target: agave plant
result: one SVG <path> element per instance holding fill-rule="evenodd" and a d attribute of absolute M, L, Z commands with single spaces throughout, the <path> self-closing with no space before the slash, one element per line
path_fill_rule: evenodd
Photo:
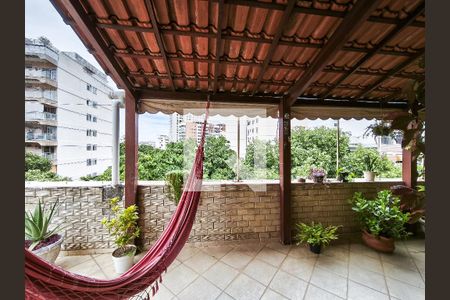
<path fill-rule="evenodd" d="M 32 242 L 29 248 L 30 252 L 41 242 L 52 236 L 56 232 L 60 225 L 57 226 L 50 230 L 49 226 L 51 225 L 54 214 L 58 205 L 59 205 L 59 201 L 57 201 L 51 206 L 50 211 L 47 211 L 44 204 L 39 200 L 38 204 L 35 208 L 33 212 L 29 211 L 25 212 L 25 238 Z"/>

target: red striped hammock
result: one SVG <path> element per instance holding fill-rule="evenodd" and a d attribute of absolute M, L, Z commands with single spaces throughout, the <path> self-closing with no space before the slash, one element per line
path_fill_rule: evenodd
<path fill-rule="evenodd" d="M 203 167 L 205 131 L 208 114 L 209 103 L 208 101 L 201 140 L 197 150 L 193 166 L 176 210 L 170 221 L 161 236 L 144 257 L 128 271 L 115 279 L 109 280 L 96 279 L 72 273 L 43 260 L 25 248 L 25 299 L 57 300 L 92 299 L 129 299 L 150 288 L 153 295 L 158 291 L 158 285 L 162 280 L 162 274 L 175 259 L 188 239 L 195 217 L 200 197 L 203 174 Z"/>

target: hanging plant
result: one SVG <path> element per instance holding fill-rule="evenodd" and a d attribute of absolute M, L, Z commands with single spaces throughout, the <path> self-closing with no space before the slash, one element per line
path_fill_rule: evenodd
<path fill-rule="evenodd" d="M 393 130 L 391 126 L 391 123 L 384 120 L 380 121 L 378 121 L 374 124 L 369 125 L 363 135 L 363 137 L 372 136 L 375 138 L 377 137 L 386 136 L 393 136 Z"/>

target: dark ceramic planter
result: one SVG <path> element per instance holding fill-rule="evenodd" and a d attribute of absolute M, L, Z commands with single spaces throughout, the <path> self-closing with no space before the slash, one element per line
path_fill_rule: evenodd
<path fill-rule="evenodd" d="M 310 246 L 310 251 L 316 254 L 320 254 L 321 252 L 321 247 L 320 243 L 319 245 L 311 245 L 310 243 L 309 248 Z"/>
<path fill-rule="evenodd" d="M 345 172 L 341 172 L 343 173 L 339 173 L 338 180 L 344 182 L 348 182 L 348 179 L 349 173 Z"/>
<path fill-rule="evenodd" d="M 323 183 L 324 179 L 324 176 L 313 176 L 313 179 L 314 183 Z"/>
<path fill-rule="evenodd" d="M 362 233 L 362 239 L 365 244 L 369 247 L 380 252 L 387 253 L 392 253 L 395 249 L 395 243 L 394 239 L 380 236 L 378 237 L 373 235 L 369 233 L 365 230 L 363 230 Z"/>

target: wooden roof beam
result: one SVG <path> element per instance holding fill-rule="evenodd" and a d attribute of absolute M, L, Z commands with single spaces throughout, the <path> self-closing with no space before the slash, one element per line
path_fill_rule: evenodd
<path fill-rule="evenodd" d="M 338 81 L 329 88 L 327 90 L 322 97 L 324 99 L 337 87 L 346 79 L 355 73 L 359 68 L 361 66 L 372 58 L 396 36 L 403 30 L 413 22 L 418 16 L 422 14 L 425 8 L 424 2 L 417 7 L 411 15 L 400 23 L 383 38 L 370 52 L 356 63 L 346 75 L 340 77 Z"/>
<path fill-rule="evenodd" d="M 170 65 L 168 60 L 167 57 L 166 53 L 159 29 L 153 5 L 151 0 L 145 0 L 145 3 L 147 7 L 148 14 L 149 14 L 153 29 L 154 34 L 157 41 L 158 46 L 165 65 L 171 87 L 172 90 L 175 91 L 175 86 L 171 73 Z"/>
<path fill-rule="evenodd" d="M 223 0 L 219 0 L 218 3 L 218 19 L 217 28 L 216 43 L 216 47 L 214 71 L 214 80 L 213 91 L 215 94 L 218 90 L 218 79 L 219 75 L 220 59 L 222 53 L 221 49 L 222 43 L 221 44 L 222 37 L 221 39 L 222 31 L 222 24 L 223 20 L 224 2 Z"/>
<path fill-rule="evenodd" d="M 154 32 L 154 28 L 130 25 L 97 23 L 96 24 L 99 28 L 121 30 L 125 31 L 146 32 Z M 217 33 L 209 32 L 204 32 L 186 31 L 174 29 L 165 29 L 159 28 L 159 32 L 163 34 L 170 34 L 184 36 L 216 38 Z M 221 33 L 221 40 L 228 40 L 270 44 L 274 41 L 272 39 L 244 36 L 236 36 Z M 313 43 L 306 43 L 291 41 L 285 41 L 280 39 L 277 44 L 291 47 L 310 48 L 319 49 L 324 45 Z M 381 49 L 378 54 L 398 56 L 410 56 L 415 53 L 393 50 L 385 50 Z M 372 50 L 370 49 L 345 46 L 341 49 L 345 51 L 363 53 L 368 53 Z"/>
<path fill-rule="evenodd" d="M 288 4 L 285 9 L 282 16 L 280 21 L 280 25 L 275 35 L 274 36 L 268 52 L 263 62 L 255 85 L 253 89 L 252 95 L 257 92 L 261 84 L 264 75 L 270 62 L 271 62 L 273 56 L 278 45 L 278 43 L 286 27 L 289 22 L 291 15 L 297 0 L 289 0 Z"/>
<path fill-rule="evenodd" d="M 256 0 L 225 0 L 225 4 L 230 4 L 246 6 L 253 7 L 264 8 L 274 10 L 285 10 L 286 5 L 272 2 L 263 2 Z M 335 17 L 340 18 L 344 18 L 347 16 L 347 12 L 328 10 L 330 9 L 319 9 L 311 7 L 301 7 L 297 6 L 294 10 L 295 13 Z M 371 16 L 366 20 L 371 22 L 383 24 L 396 24 L 401 21 L 393 18 L 388 18 L 375 16 Z M 424 28 L 426 23 L 419 21 L 414 21 L 409 25 L 411 26 Z"/>
<path fill-rule="evenodd" d="M 302 95 L 309 85 L 314 82 L 332 57 L 337 53 L 348 40 L 355 30 L 357 30 L 360 26 L 371 14 L 375 8 L 379 5 L 379 1 L 363 0 L 359 0 L 353 7 L 352 9 L 346 16 L 332 35 L 329 40 L 316 57 L 311 66 L 293 86 L 289 89 L 287 99 L 289 105 L 294 104 L 298 97 Z"/>
<path fill-rule="evenodd" d="M 423 50 L 419 52 L 414 56 L 406 60 L 398 65 L 394 68 L 387 72 L 387 74 L 383 76 L 370 86 L 368 87 L 364 90 L 358 96 L 358 98 L 362 98 L 366 96 L 384 82 L 384 81 L 393 76 L 422 56 L 424 54 L 425 50 Z"/>

